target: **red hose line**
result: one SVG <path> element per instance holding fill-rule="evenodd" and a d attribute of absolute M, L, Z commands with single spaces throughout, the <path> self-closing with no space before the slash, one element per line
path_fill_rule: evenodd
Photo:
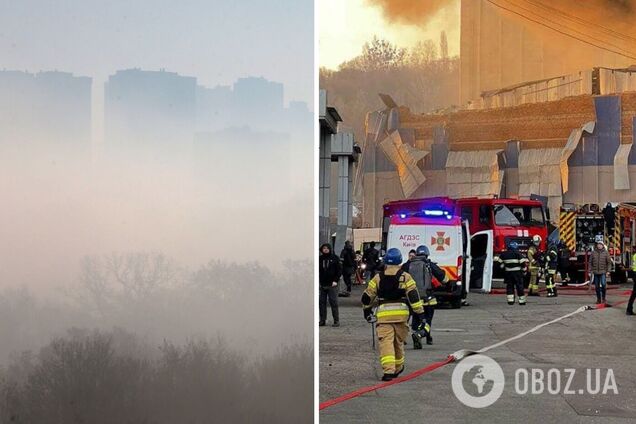
<path fill-rule="evenodd" d="M 408 381 L 435 370 L 436 369 L 453 362 L 456 359 L 451 355 L 449 355 L 446 360 L 437 362 L 430 364 L 423 368 L 401 377 L 393 379 L 393 380 L 362 388 L 336 398 L 319 403 L 319 410 L 322 410 L 345 401 L 373 391 L 379 390 L 397 384 Z"/>
<path fill-rule="evenodd" d="M 449 355 L 446 360 L 432 363 L 423 368 L 415 371 L 402 377 L 397 378 L 390 381 L 377 384 L 370 386 L 364 387 L 336 398 L 319 403 L 319 410 L 323 410 L 330 407 L 365 394 L 371 392 L 386 388 L 396 384 L 411 380 L 442 367 L 455 361 L 455 357 L 453 355 Z M 627 303 L 627 299 L 610 304 L 601 304 L 590 306 L 589 309 L 598 310 Z M 632 292 L 628 290 L 621 294 L 624 295 L 628 295 Z"/>

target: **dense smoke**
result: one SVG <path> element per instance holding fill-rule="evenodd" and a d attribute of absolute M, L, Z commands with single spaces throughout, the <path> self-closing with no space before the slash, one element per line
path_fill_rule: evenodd
<path fill-rule="evenodd" d="M 413 25 L 420 25 L 427 22 L 429 19 L 442 10 L 457 3 L 457 0 L 429 0 L 423 1 L 401 0 L 368 0 L 369 4 L 380 7 L 387 19 L 391 22 Z"/>
<path fill-rule="evenodd" d="M 492 0 L 497 4 L 504 6 L 523 6 L 538 12 L 553 6 L 564 12 L 569 12 L 576 16 L 593 18 L 628 20 L 630 15 L 635 12 L 635 2 L 631 0 L 591 0 L 584 2 L 577 0 L 554 0 L 549 2 L 533 0 Z M 368 0 L 369 4 L 380 7 L 388 21 L 414 25 L 419 25 L 426 21 L 445 8 L 457 5 L 459 0 L 431 0 L 421 1 L 399 0 Z"/>

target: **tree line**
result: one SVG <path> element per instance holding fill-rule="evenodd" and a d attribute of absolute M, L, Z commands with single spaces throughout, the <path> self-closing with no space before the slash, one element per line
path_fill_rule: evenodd
<path fill-rule="evenodd" d="M 282 270 L 272 270 L 257 263 L 235 264 L 213 261 L 194 270 L 185 269 L 160 253 L 137 252 L 88 257 L 83 260 L 77 282 L 60 291 L 58 298 L 40 299 L 27 289 L 5 289 L 0 295 L 0 423 L 124 423 L 295 422 L 310 422 L 313 418 L 313 291 L 311 262 L 287 262 Z"/>

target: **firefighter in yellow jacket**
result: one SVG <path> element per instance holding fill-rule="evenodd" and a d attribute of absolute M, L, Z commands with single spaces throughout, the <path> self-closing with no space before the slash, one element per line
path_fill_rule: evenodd
<path fill-rule="evenodd" d="M 529 288 L 528 295 L 531 296 L 540 296 L 539 291 L 539 287 L 538 274 L 541 267 L 539 247 L 542 239 L 539 235 L 535 235 L 532 240 L 532 244 L 529 248 L 527 252 L 528 266 L 528 270 L 530 274 Z"/>
<path fill-rule="evenodd" d="M 404 369 L 404 342 L 409 332 L 407 321 L 409 317 L 409 304 L 414 314 L 419 316 L 422 323 L 418 331 L 425 332 L 424 326 L 426 322 L 424 315 L 423 303 L 419 295 L 415 282 L 411 276 L 400 268 L 402 261 L 402 256 L 399 250 L 391 247 L 387 252 L 384 259 L 386 269 L 375 275 L 368 285 L 361 298 L 365 319 L 370 322 L 377 320 L 376 325 L 379 343 L 380 360 L 383 370 L 382 381 L 389 381 L 398 376 Z M 378 304 L 376 317 L 371 313 L 376 299 Z M 421 337 L 426 337 L 425 333 Z"/>

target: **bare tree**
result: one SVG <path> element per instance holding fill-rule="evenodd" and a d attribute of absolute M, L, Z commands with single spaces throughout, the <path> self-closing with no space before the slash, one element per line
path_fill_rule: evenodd
<path fill-rule="evenodd" d="M 437 58 L 437 48 L 435 44 L 432 40 L 426 40 L 422 41 L 419 41 L 411 50 L 409 57 L 409 64 L 416 67 L 427 66 L 434 62 Z"/>
<path fill-rule="evenodd" d="M 102 257 L 85 257 L 81 262 L 80 283 L 86 295 L 94 304 L 101 314 L 123 299 L 134 301 L 142 300 L 162 289 L 170 288 L 178 282 L 178 268 L 173 261 L 160 253 L 137 252 L 125 254 L 113 254 Z"/>
<path fill-rule="evenodd" d="M 399 47 L 387 40 L 374 36 L 372 40 L 364 44 L 362 54 L 352 60 L 341 65 L 341 69 L 349 68 L 367 71 L 387 70 L 398 67 L 403 65 L 407 56 L 407 49 Z"/>

